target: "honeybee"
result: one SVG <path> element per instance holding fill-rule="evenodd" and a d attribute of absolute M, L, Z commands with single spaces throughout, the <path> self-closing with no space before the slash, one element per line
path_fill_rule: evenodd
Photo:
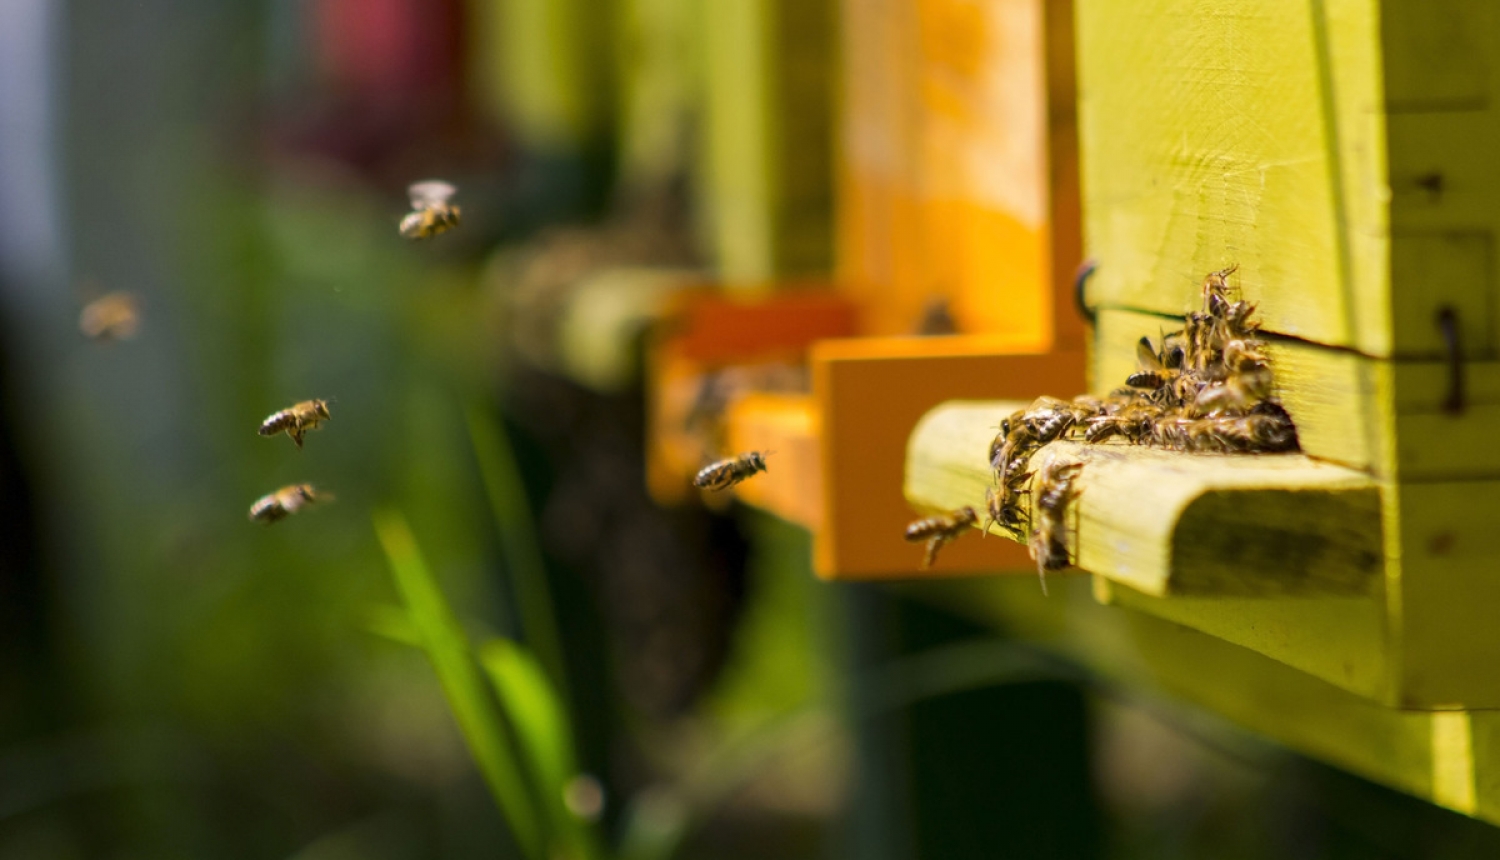
<path fill-rule="evenodd" d="M 1137 342 L 1136 351 L 1139 370 L 1127 377 L 1126 383 L 1128 387 L 1152 391 L 1157 391 L 1168 388 L 1182 375 L 1180 369 L 1168 369 L 1148 337 L 1143 337 Z"/>
<path fill-rule="evenodd" d="M 1057 570 L 1068 566 L 1070 559 L 1066 541 L 1065 508 L 1081 494 L 1073 484 L 1084 465 L 1078 462 L 1062 464 L 1053 459 L 1043 467 L 1034 490 L 1033 517 L 1036 528 L 1028 544 L 1029 555 L 1036 561 L 1043 594 L 1047 594 L 1045 575 L 1046 570 Z"/>
<path fill-rule="evenodd" d="M 1089 419 L 1085 437 L 1086 441 L 1093 444 L 1102 443 L 1119 434 L 1133 445 L 1149 438 L 1153 427 L 1160 414 L 1159 407 L 1142 403 L 1128 403 L 1118 410 Z"/>
<path fill-rule="evenodd" d="M 768 468 L 764 458 L 773 452 L 760 452 L 752 451 L 733 458 L 721 460 L 706 466 L 698 472 L 693 481 L 695 487 L 712 491 L 720 491 L 731 487 Z"/>
<path fill-rule="evenodd" d="M 979 517 L 972 507 L 966 506 L 950 513 L 914 521 L 907 526 L 905 533 L 905 539 L 910 542 L 926 541 L 926 550 L 921 568 L 928 569 L 934 563 L 941 547 L 962 535 L 968 529 L 976 525 Z"/>
<path fill-rule="evenodd" d="M 1228 276 L 1236 272 L 1240 266 L 1236 263 L 1226 268 L 1207 275 L 1202 285 L 1202 297 L 1205 308 L 1210 305 L 1212 296 L 1216 295 L 1224 299 L 1230 298 L 1238 292 L 1236 288 L 1230 286 L 1228 282 Z"/>
<path fill-rule="evenodd" d="M 1007 475 L 998 487 L 987 488 L 986 495 L 987 518 L 981 530 L 982 535 L 987 534 L 990 526 L 996 524 L 1019 540 L 1023 536 L 1025 524 L 1021 507 L 1018 503 L 1019 497 L 1027 492 L 1025 485 L 1032 476 L 1031 471 L 1012 475 Z"/>
<path fill-rule="evenodd" d="M 1044 396 L 1037 399 L 1026 413 L 1025 422 L 1038 445 L 1046 444 L 1063 436 L 1076 420 L 1072 404 L 1052 397 Z"/>
<path fill-rule="evenodd" d="M 331 418 L 326 401 L 318 399 L 301 402 L 272 414 L 264 420 L 257 433 L 262 436 L 272 436 L 285 431 L 291 438 L 299 449 L 303 447 L 303 436 L 307 431 L 317 429 L 322 422 Z"/>
<path fill-rule="evenodd" d="M 1297 437 L 1295 427 L 1289 416 L 1279 404 L 1268 401 L 1259 404 L 1247 415 L 1217 420 L 1217 433 L 1227 447 L 1237 451 L 1278 453 L 1298 450 L 1300 446 Z"/>
<path fill-rule="evenodd" d="M 296 512 L 308 504 L 332 501 L 334 497 L 330 494 L 318 492 L 311 484 L 304 483 L 285 486 L 262 497 L 252 504 L 249 511 L 249 520 L 272 524 Z"/>
<path fill-rule="evenodd" d="M 456 193 L 456 188 L 447 182 L 436 180 L 428 180 L 412 184 L 408 189 L 412 210 L 402 220 L 399 227 L 400 235 L 410 240 L 430 239 L 457 226 L 460 221 L 460 208 L 449 203 L 449 199 Z"/>
<path fill-rule="evenodd" d="M 88 303 L 82 308 L 79 319 L 79 327 L 82 333 L 93 340 L 102 342 L 131 339 L 138 333 L 140 319 L 140 303 L 137 296 L 127 291 L 114 291 L 106 294 Z"/>

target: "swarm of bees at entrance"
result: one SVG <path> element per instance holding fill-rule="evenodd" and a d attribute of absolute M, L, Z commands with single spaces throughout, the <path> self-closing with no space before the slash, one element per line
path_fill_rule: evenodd
<path fill-rule="evenodd" d="M 1139 369 L 1106 397 L 1083 395 L 1067 401 L 1045 396 L 1003 420 L 988 452 L 996 484 L 987 492 L 985 532 L 993 523 L 1029 548 L 1045 587 L 1045 571 L 1064 568 L 1071 562 L 1066 539 L 1065 511 L 1081 492 L 1074 486 L 1084 464 L 1052 461 L 1039 471 L 1031 469 L 1031 457 L 1044 445 L 1060 439 L 1080 439 L 1093 445 L 1115 440 L 1185 452 L 1234 454 L 1298 451 L 1296 429 L 1286 411 L 1272 395 L 1274 379 L 1254 315 L 1257 306 L 1240 298 L 1228 280 L 1235 266 L 1209 274 L 1202 284 L 1202 309 L 1185 314 L 1183 329 L 1162 336 L 1159 345 L 1144 336 L 1136 346 Z"/>

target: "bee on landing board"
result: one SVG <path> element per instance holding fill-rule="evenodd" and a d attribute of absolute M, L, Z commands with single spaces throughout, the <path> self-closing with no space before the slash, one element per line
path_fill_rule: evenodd
<path fill-rule="evenodd" d="M 132 293 L 125 291 L 117 291 L 103 295 L 85 305 L 81 311 L 79 319 L 79 329 L 90 339 L 101 342 L 132 339 L 139 329 L 140 317 L 139 298 Z"/>
<path fill-rule="evenodd" d="M 299 449 L 303 447 L 303 437 L 306 432 L 318 428 L 322 421 L 331 419 L 326 400 L 315 399 L 301 402 L 272 414 L 264 420 L 258 431 L 260 436 L 271 436 L 284 432 L 288 434 Z"/>
<path fill-rule="evenodd" d="M 938 553 L 942 546 L 960 536 L 966 531 L 977 524 L 978 516 L 973 508 L 967 506 L 945 514 L 915 521 L 906 526 L 905 539 L 910 542 L 926 541 L 926 551 L 921 568 L 928 569 L 935 561 Z"/>
<path fill-rule="evenodd" d="M 1065 513 L 1067 506 L 1078 497 L 1079 491 L 1073 485 L 1084 464 L 1078 462 L 1063 464 L 1053 459 L 1042 468 L 1034 488 L 1034 520 L 1036 527 L 1028 545 L 1029 554 L 1037 562 L 1043 595 L 1047 594 L 1045 575 L 1046 570 L 1058 570 L 1068 566 L 1070 560 L 1066 539 Z"/>
<path fill-rule="evenodd" d="M 333 495 L 319 492 L 311 485 L 306 483 L 286 486 L 262 497 L 252 504 L 249 513 L 249 520 L 271 524 L 295 513 L 308 504 L 332 501 Z"/>
<path fill-rule="evenodd" d="M 751 451 L 733 458 L 718 461 L 705 467 L 698 472 L 693 481 L 695 487 L 712 491 L 718 491 L 727 489 L 767 469 L 765 458 L 773 451 L 761 452 Z"/>
<path fill-rule="evenodd" d="M 447 202 L 456 192 L 456 187 L 446 182 L 435 179 L 412 184 L 408 189 L 412 210 L 402 220 L 399 227 L 400 235 L 409 240 L 430 239 L 459 225 L 461 212 L 460 208 Z"/>

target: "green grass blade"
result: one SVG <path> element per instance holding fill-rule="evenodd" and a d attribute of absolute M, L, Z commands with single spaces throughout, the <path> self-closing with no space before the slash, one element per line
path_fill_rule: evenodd
<path fill-rule="evenodd" d="M 599 843 L 591 827 L 572 814 L 562 802 L 568 783 L 579 774 L 569 717 L 541 666 L 527 650 L 506 639 L 494 639 L 480 649 L 480 664 L 489 676 L 531 769 L 559 839 L 572 848 L 563 855 L 572 858 L 590 858 L 599 856 Z"/>
<path fill-rule="evenodd" d="M 470 404 L 466 411 L 471 438 L 483 483 L 493 511 L 507 567 L 513 579 L 518 609 L 526 641 L 552 680 L 564 701 L 570 701 L 568 679 L 557 619 L 544 565 L 536 537 L 536 530 L 510 441 L 501 423 L 489 415 L 478 405 Z"/>
<path fill-rule="evenodd" d="M 499 710 L 469 649 L 467 638 L 427 568 L 404 518 L 396 512 L 382 511 L 374 514 L 374 526 L 390 565 L 396 585 L 446 695 L 457 722 L 483 776 L 525 855 L 536 860 L 546 858 L 541 822 Z"/>

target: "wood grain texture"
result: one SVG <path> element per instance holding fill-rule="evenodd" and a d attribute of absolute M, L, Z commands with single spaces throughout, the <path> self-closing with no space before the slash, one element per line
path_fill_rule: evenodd
<path fill-rule="evenodd" d="M 1043 447 L 1031 460 L 1037 470 L 1053 459 L 1086 464 L 1075 484 L 1082 490 L 1074 509 L 1072 545 L 1077 566 L 1149 595 L 1369 595 L 1384 566 L 1379 491 L 1369 475 L 1294 455 L 1239 455 L 1185 454 L 1125 445 L 1060 442 Z M 908 444 L 906 492 L 909 503 L 926 511 L 981 504 L 992 479 L 985 454 L 999 420 L 1021 404 L 999 403 L 948 403 L 928 413 L 914 431 Z"/>
<path fill-rule="evenodd" d="M 1287 0 L 1211 5 L 1189 0 L 1079 0 L 1077 11 L 1085 234 L 1089 253 L 1100 262 L 1090 292 L 1102 305 L 1180 314 L 1205 273 L 1239 263 L 1238 281 L 1248 299 L 1261 302 L 1267 330 L 1383 356 L 1391 352 L 1384 124 L 1380 107 L 1377 18 L 1375 0 Z"/>

